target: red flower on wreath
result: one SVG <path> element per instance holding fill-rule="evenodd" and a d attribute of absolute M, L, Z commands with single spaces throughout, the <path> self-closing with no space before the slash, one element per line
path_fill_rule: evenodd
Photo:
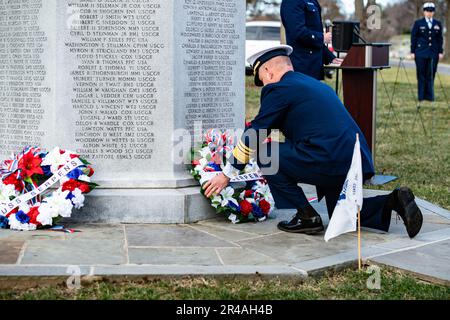
<path fill-rule="evenodd" d="M 22 192 L 24 188 L 23 182 L 18 179 L 17 178 L 16 174 L 12 174 L 3 180 L 3 183 L 6 185 L 14 185 L 16 190 L 19 192 Z"/>
<path fill-rule="evenodd" d="M 271 206 L 269 202 L 264 199 L 259 202 L 259 205 L 264 214 L 267 215 L 270 211 Z"/>
<path fill-rule="evenodd" d="M 70 180 L 63 183 L 62 187 L 62 191 L 69 191 L 71 192 L 75 190 L 78 186 L 78 181 L 74 180 L 75 179 L 70 179 Z"/>
<path fill-rule="evenodd" d="M 252 197 L 252 196 L 254 192 L 253 190 L 246 190 L 244 196 L 246 197 L 244 198 L 248 198 Z"/>
<path fill-rule="evenodd" d="M 86 183 L 84 183 L 80 182 L 78 187 L 81 191 L 83 193 L 89 193 L 91 190 L 88 184 Z"/>
<path fill-rule="evenodd" d="M 9 218 L 11 215 L 16 214 L 19 210 L 20 209 L 16 208 L 13 210 L 7 214 L 6 213 L 6 218 Z"/>
<path fill-rule="evenodd" d="M 20 169 L 24 178 L 29 177 L 30 177 L 35 174 L 44 174 L 44 173 L 41 167 L 42 160 L 39 156 L 35 156 L 32 152 L 27 152 L 29 153 L 24 154 L 18 163 L 18 169 Z"/>
<path fill-rule="evenodd" d="M 239 205 L 240 205 L 241 212 L 246 218 L 253 210 L 252 204 L 246 200 L 242 200 L 244 201 L 241 201 Z"/>
<path fill-rule="evenodd" d="M 29 219 L 30 217 L 29 223 L 34 224 L 37 226 L 41 225 L 40 224 L 37 220 L 38 215 L 40 214 L 39 209 L 39 207 L 32 207 L 28 213 Z"/>
<path fill-rule="evenodd" d="M 82 193 L 88 193 L 90 192 L 90 188 L 88 184 L 72 179 L 70 179 L 70 180 L 62 184 L 62 191 L 69 191 L 71 192 L 78 188 L 79 189 L 80 189 Z"/>

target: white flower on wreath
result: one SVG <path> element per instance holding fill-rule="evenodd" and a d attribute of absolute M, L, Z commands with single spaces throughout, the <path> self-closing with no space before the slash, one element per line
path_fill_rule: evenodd
<path fill-rule="evenodd" d="M 58 189 L 57 191 L 53 193 L 53 195 L 49 197 L 44 200 L 44 203 L 46 203 L 50 206 L 53 211 L 52 212 L 52 216 L 55 217 L 59 216 L 59 215 L 63 217 L 70 217 L 72 212 L 73 205 L 71 200 L 67 199 L 66 198 L 69 193 L 69 191 L 64 191 L 63 193 L 61 189 Z"/>
<path fill-rule="evenodd" d="M 238 216 L 234 214 L 230 214 L 228 218 L 233 224 L 237 224 L 239 221 L 238 217 L 236 217 Z"/>
<path fill-rule="evenodd" d="M 82 176 L 79 176 L 78 180 L 81 181 L 89 183 L 91 182 L 91 178 L 89 176 L 85 175 L 80 175 Z"/>
<path fill-rule="evenodd" d="M 215 195 L 211 201 L 211 204 L 216 210 L 220 204 L 221 206 L 222 201 L 222 197 L 219 195 Z"/>
<path fill-rule="evenodd" d="M 9 218 L 10 229 L 12 230 L 25 231 L 32 231 L 36 230 L 36 225 L 32 224 L 24 223 L 22 223 L 16 219 L 16 214 L 12 214 Z"/>
<path fill-rule="evenodd" d="M 44 166 L 50 166 L 50 169 L 52 173 L 54 173 L 58 170 L 60 166 L 64 165 L 71 160 L 70 153 L 72 152 L 68 151 L 64 152 L 66 153 L 61 154 L 61 150 L 57 147 L 56 147 L 45 156 L 43 160 L 41 165 Z"/>
<path fill-rule="evenodd" d="M 266 200 L 272 197 L 270 189 L 268 184 L 263 183 L 259 181 L 257 181 L 254 190 L 265 198 Z"/>
<path fill-rule="evenodd" d="M 199 159 L 199 165 L 197 165 L 194 169 L 194 173 L 195 171 L 198 175 L 199 174 L 205 170 L 203 169 L 207 166 L 208 162 L 206 159 L 207 158 L 201 158 L 203 159 Z"/>
<path fill-rule="evenodd" d="M 59 183 L 61 187 L 62 185 L 70 180 L 71 179 L 66 176 L 62 176 L 64 177 L 60 178 Z"/>
<path fill-rule="evenodd" d="M 254 173 L 259 171 L 259 167 L 255 159 L 252 158 L 246 166 L 244 170 L 244 171 L 246 174 L 250 173 Z"/>
<path fill-rule="evenodd" d="M 27 213 L 29 212 L 31 208 L 28 203 L 25 203 L 21 204 L 18 208 L 19 211 L 23 211 L 23 212 Z"/>
<path fill-rule="evenodd" d="M 7 185 L 3 184 L 0 180 L 0 203 L 5 203 L 10 201 L 10 197 L 16 197 L 17 195 L 17 193 L 14 185 Z"/>
<path fill-rule="evenodd" d="M 198 151 L 201 157 L 203 158 L 207 161 L 206 159 L 209 155 L 211 158 L 211 150 L 209 146 L 207 146 Z"/>
<path fill-rule="evenodd" d="M 72 193 L 73 196 L 72 201 L 73 204 L 76 209 L 81 209 L 84 205 L 85 197 L 80 189 L 76 188 Z"/>
<path fill-rule="evenodd" d="M 252 204 L 255 203 L 256 205 L 256 202 L 254 198 L 249 198 L 245 199 L 245 200 Z"/>
<path fill-rule="evenodd" d="M 59 212 L 57 208 L 52 207 L 50 204 L 46 203 L 42 203 L 39 209 L 40 214 L 37 216 L 36 220 L 44 226 L 53 224 L 53 218 L 58 216 Z"/>
<path fill-rule="evenodd" d="M 231 202 L 235 204 L 237 206 L 239 206 L 239 204 L 236 199 L 233 198 L 234 192 L 235 192 L 233 188 L 231 187 L 227 187 L 226 189 L 222 190 L 223 191 L 219 194 L 222 196 L 222 200 L 221 204 L 223 208 L 224 207 L 227 206 L 229 202 Z"/>

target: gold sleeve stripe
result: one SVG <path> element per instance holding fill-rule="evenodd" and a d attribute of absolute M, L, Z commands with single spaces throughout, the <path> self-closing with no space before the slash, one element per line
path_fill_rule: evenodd
<path fill-rule="evenodd" d="M 251 153 L 248 151 L 242 150 L 241 146 L 237 145 L 239 146 L 235 147 L 239 149 L 239 153 L 240 152 L 248 156 L 250 156 Z"/>
<path fill-rule="evenodd" d="M 248 147 L 241 141 L 240 140 L 238 146 L 244 151 L 246 151 L 250 153 L 254 153 L 252 152 L 256 151 Z"/>
<path fill-rule="evenodd" d="M 243 153 L 237 148 L 236 147 L 233 151 L 233 155 L 237 160 L 243 164 L 244 164 L 248 163 L 250 159 L 249 155 L 247 155 Z"/>

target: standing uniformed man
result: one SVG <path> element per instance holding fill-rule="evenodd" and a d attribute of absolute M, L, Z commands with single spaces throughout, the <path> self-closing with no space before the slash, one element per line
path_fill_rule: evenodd
<path fill-rule="evenodd" d="M 420 102 L 424 100 L 434 101 L 434 81 L 438 63 L 443 57 L 443 30 L 441 22 L 433 18 L 435 11 L 435 7 L 434 3 L 428 2 L 423 5 L 424 18 L 417 20 L 414 24 L 411 34 L 411 49 L 412 57 L 415 59 L 418 84 L 418 99 Z"/>
<path fill-rule="evenodd" d="M 363 175 L 366 180 L 374 176 L 374 170 L 371 153 L 363 134 L 335 93 L 329 86 L 301 73 L 294 72 L 289 56 L 292 52 L 291 46 L 278 46 L 260 52 L 249 58 L 255 74 L 255 85 L 263 87 L 261 94 L 261 106 L 258 114 L 245 131 L 222 173 L 203 185 L 207 197 L 218 194 L 228 185 L 230 178 L 238 174 L 255 154 L 275 200 L 275 204 L 278 209 L 297 208 L 297 213 L 291 221 L 280 222 L 277 228 L 287 232 L 313 234 L 324 230 L 321 217 L 310 204 L 298 183 L 306 183 L 316 186 L 319 199 L 326 198 L 328 214 L 332 215 L 351 164 L 357 133 L 360 137 Z M 400 188 L 388 195 L 364 199 L 360 222 L 366 227 L 387 231 L 390 225 L 392 209 L 396 211 L 404 221 L 409 236 L 414 237 L 421 229 L 423 218 L 410 189 Z M 284 143 L 264 142 L 271 129 L 279 129 L 286 138 Z M 263 154 L 262 150 L 267 150 L 267 158 Z"/>
<path fill-rule="evenodd" d="M 324 71 L 323 64 L 327 65 L 333 63 L 340 65 L 343 60 L 336 58 L 334 54 L 330 52 L 325 44 L 331 43 L 332 37 L 331 31 L 324 34 L 321 13 L 321 6 L 317 0 L 283 0 L 281 6 L 281 16 L 282 22 L 286 30 L 286 38 L 287 44 L 293 48 L 293 52 L 291 58 L 295 71 L 305 74 L 319 80 L 324 80 Z"/>

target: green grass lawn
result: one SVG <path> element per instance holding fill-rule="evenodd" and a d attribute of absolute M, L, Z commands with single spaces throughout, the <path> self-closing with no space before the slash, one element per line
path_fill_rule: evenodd
<path fill-rule="evenodd" d="M 381 275 L 380 290 L 371 290 L 367 288 L 367 280 L 370 275 L 363 272 L 348 270 L 335 274 L 328 274 L 319 278 L 295 279 L 275 279 L 265 280 L 256 277 L 246 280 L 235 278 L 224 279 L 210 278 L 193 278 L 158 280 L 105 280 L 86 283 L 82 282 L 81 289 L 75 290 L 68 290 L 64 282 L 50 286 L 43 284 L 36 284 L 34 288 L 22 289 L 0 289 L 0 299 L 48 299 L 52 300 L 63 299 L 138 299 L 167 300 L 171 299 L 196 300 L 247 300 L 251 299 L 264 300 L 354 299 L 383 300 L 406 300 L 423 299 L 446 300 L 450 299 L 450 287 L 426 283 L 392 269 L 382 269 Z"/>
<path fill-rule="evenodd" d="M 398 83 L 395 89 L 395 95 L 391 109 L 388 95 L 392 96 L 397 75 L 397 67 L 387 70 L 383 70 L 378 78 L 378 100 L 375 163 L 377 173 L 397 176 L 399 179 L 391 183 L 377 188 L 385 190 L 391 190 L 397 186 L 404 185 L 411 187 L 417 196 L 437 204 L 450 210 L 450 105 L 446 104 L 445 97 L 438 78 L 436 80 L 436 104 L 427 103 L 423 105 L 420 112 L 424 126 L 417 114 L 415 70 L 401 71 L 398 75 Z M 259 106 L 259 95 L 260 89 L 254 86 L 252 78 L 247 76 L 246 88 L 247 120 L 251 120 L 257 113 Z M 450 100 L 450 76 L 440 75 L 445 92 Z M 334 79 L 326 82 L 334 88 Z M 383 85 L 382 80 L 386 82 L 386 90 Z M 412 87 L 408 86 L 408 79 L 411 83 Z"/>

